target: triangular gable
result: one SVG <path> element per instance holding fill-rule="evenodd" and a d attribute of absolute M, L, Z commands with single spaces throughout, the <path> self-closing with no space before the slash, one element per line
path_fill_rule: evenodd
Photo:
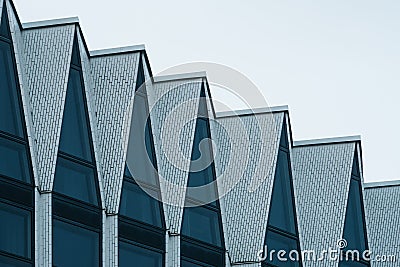
<path fill-rule="evenodd" d="M 92 204 L 99 205 L 100 196 L 99 195 L 99 186 L 97 176 L 97 170 L 94 157 L 93 142 L 92 142 L 88 110 L 87 105 L 86 92 L 84 83 L 82 67 L 79 54 L 80 54 L 77 36 L 75 35 L 70 66 L 69 76 L 61 128 L 61 133 L 54 185 L 54 191 Z"/>
<path fill-rule="evenodd" d="M 162 203 L 158 201 L 160 197 L 160 190 L 157 172 L 157 163 L 149 114 L 148 100 L 144 75 L 142 59 L 139 62 L 136 83 L 136 91 L 133 104 L 133 108 L 131 128 L 135 131 L 130 134 L 128 147 L 127 164 L 125 168 L 124 180 L 122 190 L 120 210 L 120 215 L 156 226 L 161 228 L 164 224 L 162 221 Z M 139 204 L 142 209 L 136 209 Z"/>
<path fill-rule="evenodd" d="M 360 169 L 357 148 L 354 154 L 352 168 L 351 177 L 348 196 L 347 200 L 346 215 L 343 234 L 343 239 L 347 240 L 347 246 L 342 250 L 346 251 L 351 250 L 356 250 L 360 252 L 360 256 L 364 251 L 368 250 L 368 244 L 366 228 L 363 194 L 361 182 Z M 364 262 L 365 266 L 369 266 L 368 262 Z"/>
<path fill-rule="evenodd" d="M 201 88 L 199 105 L 193 144 L 190 168 L 188 176 L 188 187 L 186 197 L 186 206 L 184 210 L 183 217 L 182 235 L 188 236 L 206 243 L 209 243 L 219 247 L 224 247 L 224 243 L 222 235 L 222 224 L 219 205 L 216 183 L 213 183 L 216 179 L 211 140 L 211 136 L 205 91 L 204 82 Z M 197 191 L 191 191 L 191 189 L 200 189 Z M 187 207 L 192 205 L 196 207 Z M 211 221 L 213 223 L 206 223 Z"/>
<path fill-rule="evenodd" d="M 107 213 L 114 214 L 118 213 L 122 188 L 123 176 L 126 160 L 130 126 L 133 110 L 133 99 L 136 87 L 136 81 L 140 52 L 135 52 L 121 54 L 97 56 L 90 59 L 92 80 L 93 79 L 94 97 L 97 115 L 96 120 L 98 131 L 98 138 L 101 163 L 103 174 L 103 183 L 105 195 L 105 202 Z M 108 123 L 111 121 L 115 123 Z"/>
<path fill-rule="evenodd" d="M 25 55 L 26 69 L 26 84 L 29 89 L 30 102 L 32 106 L 32 111 L 33 129 L 35 133 L 37 150 L 37 162 L 40 180 L 39 183 L 39 189 L 43 191 L 49 191 L 52 189 L 58 146 L 59 136 L 61 128 L 63 108 L 68 80 L 75 25 L 67 25 L 34 29 L 27 29 L 22 32 Z"/>
<path fill-rule="evenodd" d="M 81 62 L 74 62 L 74 59 L 72 58 L 65 103 L 64 108 L 59 146 L 59 150 L 63 152 L 90 162 L 94 163 L 94 157 L 93 153 L 88 112 L 86 108 L 85 91 L 83 81 L 82 70 L 77 69 L 76 67 L 81 68 Z M 77 44 L 77 40 L 75 37 L 73 52 L 72 54 L 79 55 L 79 49 Z"/>
<path fill-rule="evenodd" d="M 295 205 L 294 192 L 289 150 L 286 123 L 284 123 L 282 129 L 274 181 L 274 185 L 272 191 L 266 236 L 265 244 L 269 251 L 274 250 L 278 251 L 282 249 L 288 253 L 293 250 L 297 250 L 300 256 L 300 249 L 296 210 Z M 271 261 L 268 257 L 266 260 L 272 264 L 279 264 L 276 257 Z"/>
<path fill-rule="evenodd" d="M 258 262 L 257 252 L 263 249 L 268 216 L 268 205 L 263 205 L 270 202 L 280 138 L 284 113 L 280 112 L 277 113 L 268 113 L 252 114 L 235 117 L 217 117 L 217 124 L 213 125 L 217 147 L 217 157 L 220 183 L 218 189 L 224 195 L 221 200 L 225 208 L 226 225 L 225 229 L 227 238 L 227 249 L 232 262 Z M 242 221 L 248 222 L 244 228 Z"/>
<path fill-rule="evenodd" d="M 342 234 L 345 218 L 347 197 L 350 180 L 349 176 L 353 163 L 354 147 L 354 143 L 350 142 L 343 143 L 334 143 L 297 146 L 293 147 L 292 151 L 293 169 L 293 176 L 295 187 L 299 229 L 301 249 L 319 251 L 321 247 L 332 247 L 336 248 L 336 242 L 342 238 Z M 329 266 L 334 263 L 327 261 L 320 263 Z"/>
<path fill-rule="evenodd" d="M 157 155 L 157 159 L 159 163 L 159 174 L 164 204 L 164 210 L 167 226 L 171 233 L 179 234 L 181 228 L 183 209 L 190 163 L 196 120 L 198 109 L 198 104 L 203 78 L 187 78 L 189 79 L 159 81 L 154 83 L 152 92 L 154 96 L 151 105 L 151 113 L 154 132 L 155 142 L 159 144 L 156 148 Z"/>

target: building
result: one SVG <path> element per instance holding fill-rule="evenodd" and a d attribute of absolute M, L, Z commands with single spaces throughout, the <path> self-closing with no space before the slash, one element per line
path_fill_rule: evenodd
<path fill-rule="evenodd" d="M 337 240 L 345 239 L 347 244 L 339 254 L 355 249 L 361 251 L 369 249 L 380 255 L 399 255 L 400 241 L 398 183 L 363 185 L 361 142 L 359 136 L 296 142 L 292 140 L 288 107 L 215 113 L 205 72 L 153 77 L 144 45 L 96 51 L 88 51 L 78 20 L 74 18 L 21 24 L 11 0 L 0 0 L 0 266 L 255 266 L 396 266 L 397 263 L 356 260 L 339 260 L 316 262 L 311 260 L 281 261 L 277 258 L 262 260 L 259 253 L 265 246 L 299 253 L 303 250 L 321 250 L 337 246 Z M 203 168 L 198 168 L 196 161 L 216 158 Z M 132 137 L 130 129 L 137 129 Z"/>

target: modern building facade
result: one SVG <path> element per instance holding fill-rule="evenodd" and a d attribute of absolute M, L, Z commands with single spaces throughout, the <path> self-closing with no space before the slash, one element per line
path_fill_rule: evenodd
<path fill-rule="evenodd" d="M 78 20 L 74 18 L 21 24 L 11 0 L 0 0 L 0 266 L 227 266 L 259 267 L 264 266 L 398 266 L 396 262 L 345 258 L 314 260 L 301 257 L 302 250 L 320 251 L 341 246 L 337 241 L 346 241 L 337 254 L 345 255 L 347 251 L 372 251 L 373 255 L 400 255 L 400 213 L 397 203 L 400 198 L 399 183 L 363 184 L 361 140 L 358 136 L 304 141 L 292 141 L 289 111 L 286 106 L 233 112 L 215 112 L 206 74 L 202 72 L 153 77 L 145 47 L 138 46 L 92 51 L 88 50 Z M 276 257 L 266 257 L 269 249 L 291 251 L 294 258 L 284 261 Z"/>

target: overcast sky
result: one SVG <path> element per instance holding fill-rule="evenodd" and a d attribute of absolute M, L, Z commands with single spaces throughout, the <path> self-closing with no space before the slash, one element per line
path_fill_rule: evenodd
<path fill-rule="evenodd" d="M 391 0 L 285 1 L 259 1 L 209 0 L 196 1 L 172 0 L 166 1 L 98 0 L 94 1 L 84 0 L 14 0 L 22 22 L 74 16 L 78 16 L 90 50 L 145 43 L 154 74 L 179 63 L 198 61 L 210 61 L 233 67 L 248 76 L 262 91 L 271 105 L 289 105 L 294 140 L 362 134 L 365 181 L 374 181 L 400 179 L 398 170 L 400 145 L 400 125 L 398 117 L 400 109 L 400 1 Z"/>

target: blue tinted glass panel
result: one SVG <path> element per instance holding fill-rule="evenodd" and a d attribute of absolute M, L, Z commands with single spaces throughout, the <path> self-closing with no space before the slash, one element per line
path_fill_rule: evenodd
<path fill-rule="evenodd" d="M 19 103 L 19 94 L 17 84 L 18 81 L 16 75 L 14 62 L 13 58 L 14 58 L 11 45 L 5 42 L 0 41 L 0 130 L 23 138 L 22 122 L 21 109 Z"/>
<path fill-rule="evenodd" d="M 354 156 L 352 171 L 352 175 L 358 177 L 360 177 L 360 173 L 358 160 L 358 156 L 357 149 Z"/>
<path fill-rule="evenodd" d="M 268 231 L 266 236 L 267 256 L 266 262 L 272 264 L 275 266 L 299 266 L 299 262 L 290 260 L 289 253 L 293 250 L 299 251 L 298 245 L 296 240 L 271 231 Z M 274 250 L 277 252 L 280 250 L 284 250 L 286 253 L 283 257 L 289 259 L 286 261 L 282 261 L 278 259 L 276 253 L 272 255 L 272 260 L 268 253 Z M 293 259 L 297 255 L 291 254 Z"/>
<path fill-rule="evenodd" d="M 286 123 L 283 123 L 282 131 L 281 133 L 280 146 L 285 148 L 289 148 L 289 144 L 288 139 Z"/>
<path fill-rule="evenodd" d="M 72 54 L 71 63 L 78 67 L 81 67 L 81 60 L 79 52 L 78 40 L 76 34 L 74 40 L 74 41 Z"/>
<path fill-rule="evenodd" d="M 93 162 L 90 143 L 88 123 L 83 94 L 84 93 L 84 89 L 81 77 L 81 72 L 71 68 L 70 73 L 67 90 L 61 133 L 59 150 L 70 155 L 92 162 Z"/>
<path fill-rule="evenodd" d="M 208 209 L 204 207 L 188 207 L 184 209 L 184 213 L 182 230 L 182 234 L 189 237 L 217 246 L 222 247 L 220 228 L 221 229 L 219 217 L 218 212 Z"/>
<path fill-rule="evenodd" d="M 26 150 L 26 146 L 0 137 L 0 175 L 2 175 L 25 182 L 30 183 L 30 172 Z"/>
<path fill-rule="evenodd" d="M 162 253 L 150 250 L 137 246 L 123 242 L 119 242 L 119 266 L 122 267 L 140 266 L 153 267 L 159 267 L 163 266 L 163 257 Z"/>
<path fill-rule="evenodd" d="M 142 58 L 142 54 L 140 54 L 140 58 L 138 67 L 138 71 L 136 83 L 136 90 L 141 89 L 138 91 L 143 92 L 145 91 L 145 88 L 140 86 L 145 82 L 145 78 L 143 65 Z"/>
<path fill-rule="evenodd" d="M 2 8 L 2 11 L 0 25 L 0 36 L 10 39 L 11 39 L 11 36 L 9 28 L 8 16 L 7 13 L 6 8 Z M 3 3 L 4 5 L 4 0 Z"/>
<path fill-rule="evenodd" d="M 12 206 L 0 202 L 0 250 L 13 254 L 27 258 L 31 258 L 31 212 Z"/>
<path fill-rule="evenodd" d="M 198 187 L 203 186 L 215 181 L 214 172 L 213 167 L 214 169 L 213 159 L 210 140 L 209 124 L 208 119 L 197 119 L 196 126 L 196 130 L 194 138 L 192 154 L 192 159 L 190 167 L 190 171 L 188 181 L 188 187 Z M 215 186 L 211 190 L 209 186 L 205 188 L 198 188 L 194 191 L 188 191 L 187 196 L 193 199 L 203 202 L 211 198 L 215 198 L 217 191 Z"/>
<path fill-rule="evenodd" d="M 295 223 L 295 215 L 293 203 L 293 198 L 291 190 L 291 185 L 292 181 L 289 170 L 290 166 L 288 156 L 286 152 L 279 150 L 274 185 L 272 194 L 270 215 L 269 216 L 269 225 L 293 234 L 296 234 Z"/>
<path fill-rule="evenodd" d="M 160 227 L 162 226 L 161 219 L 161 211 L 159 202 L 155 199 L 142 190 L 139 186 L 135 184 L 130 182 L 124 181 L 123 186 L 120 209 L 120 214 L 124 216 L 156 226 Z M 152 194 L 157 194 L 154 190 Z"/>
<path fill-rule="evenodd" d="M 347 240 L 348 246 L 347 244 L 346 250 L 357 250 L 361 252 L 367 249 L 365 234 L 363 210 L 361 199 L 360 181 L 352 179 L 351 178 L 349 195 L 346 214 L 344 233 L 343 237 Z"/>
<path fill-rule="evenodd" d="M 58 157 L 54 185 L 54 191 L 79 200 L 89 203 L 97 205 L 98 201 L 94 171 L 93 169 L 60 157 Z"/>
<path fill-rule="evenodd" d="M 33 265 L 29 263 L 28 263 L 12 258 L 0 255 L 0 267 L 28 267 Z"/>
<path fill-rule="evenodd" d="M 183 260 L 181 262 L 181 267 L 203 267 L 206 265 L 201 265 L 187 261 Z"/>
<path fill-rule="evenodd" d="M 53 220 L 53 265 L 56 266 L 68 267 L 83 266 L 92 267 L 99 266 L 99 234 L 95 232 L 73 225 L 56 220 Z"/>
<path fill-rule="evenodd" d="M 155 167 L 156 163 L 153 143 L 152 138 L 150 119 L 148 119 L 148 111 L 147 100 L 144 96 L 136 94 L 134 102 L 132 122 L 132 126 L 135 131 L 134 138 L 131 138 L 128 145 L 129 154 L 128 155 L 127 162 L 130 173 L 135 179 L 153 185 L 157 185 L 157 176 Z"/>

